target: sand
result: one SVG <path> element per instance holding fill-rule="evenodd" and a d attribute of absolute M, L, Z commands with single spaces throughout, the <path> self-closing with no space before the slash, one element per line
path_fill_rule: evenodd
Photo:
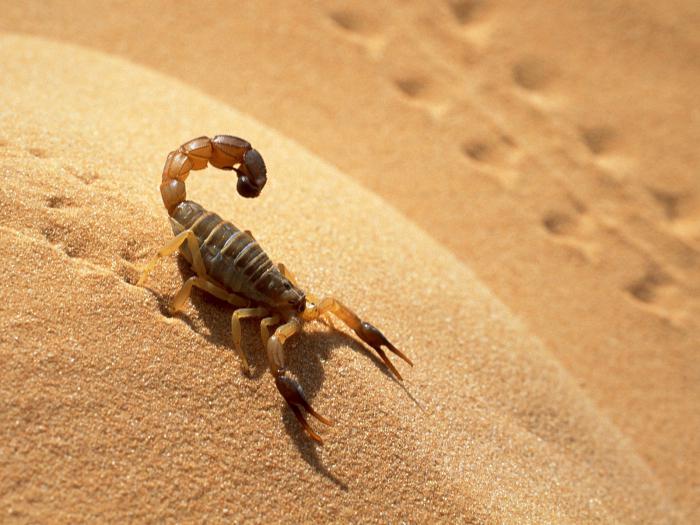
<path fill-rule="evenodd" d="M 588 3 L 577 8 L 546 4 L 529 7 L 463 2 L 439 9 L 387 4 L 340 9 L 332 5 L 276 7 L 265 2 L 227 16 L 228 9 L 119 5 L 76 9 L 70 4 L 6 6 L 1 27 L 52 38 L 3 37 L 1 237 L 7 269 L 0 320 L 2 327 L 2 508 L 19 519 L 227 519 L 344 519 L 424 521 L 431 517 L 481 522 L 694 522 L 699 517 L 698 475 L 698 244 L 697 122 L 688 114 L 698 75 L 697 8 L 681 1 L 662 9 L 650 3 Z M 273 257 L 289 264 L 308 288 L 340 296 L 385 330 L 416 362 L 402 389 L 353 339 L 320 326 L 291 344 L 292 367 L 320 411 L 338 420 L 320 450 L 303 439 L 266 374 L 253 322 L 246 325 L 247 350 L 257 365 L 253 380 L 241 376 L 228 340 L 229 306 L 197 294 L 184 316 L 167 317 L 165 305 L 187 270 L 173 259 L 160 265 L 147 290 L 132 287 L 138 268 L 170 234 L 156 187 L 165 153 L 191 136 L 226 132 L 253 140 L 270 167 L 270 184 L 254 203 L 237 199 L 226 173 L 197 173 L 188 184 L 192 197 L 254 232 Z"/>

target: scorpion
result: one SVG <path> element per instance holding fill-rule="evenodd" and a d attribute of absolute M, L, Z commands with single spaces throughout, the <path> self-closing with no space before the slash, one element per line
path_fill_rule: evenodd
<path fill-rule="evenodd" d="M 231 135 L 218 135 L 213 138 L 202 136 L 186 142 L 167 156 L 160 186 L 161 196 L 168 213 L 174 236 L 144 267 L 137 285 L 143 286 L 147 277 L 159 260 L 179 251 L 194 271 L 173 298 L 169 307 L 173 313 L 181 310 L 194 286 L 236 307 L 230 319 L 233 345 L 245 374 L 249 373 L 249 364 L 241 345 L 241 319 L 260 318 L 260 332 L 270 371 L 279 392 L 308 436 L 322 446 L 323 441 L 307 421 L 302 409 L 325 425 L 333 425 L 332 421 L 316 412 L 308 402 L 299 383 L 287 374 L 283 347 L 287 339 L 301 331 L 303 323 L 316 320 L 328 313 L 333 314 L 355 332 L 358 337 L 376 351 L 389 370 L 401 381 L 401 375 L 381 347 L 385 347 L 412 366 L 412 361 L 371 324 L 365 321 L 337 299 L 329 296 L 320 300 L 300 288 L 294 276 L 282 263 L 274 264 L 249 231 L 239 229 L 213 212 L 206 211 L 201 205 L 186 199 L 185 181 L 191 170 L 202 170 L 209 164 L 217 168 L 237 172 L 237 193 L 246 198 L 258 197 L 267 180 L 267 170 L 261 154 L 245 140 Z"/>

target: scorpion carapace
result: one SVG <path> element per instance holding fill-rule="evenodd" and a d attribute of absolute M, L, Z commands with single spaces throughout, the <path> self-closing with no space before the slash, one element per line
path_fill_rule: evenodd
<path fill-rule="evenodd" d="M 260 154 L 245 140 L 227 135 L 218 135 L 212 139 L 201 137 L 188 141 L 167 156 L 160 188 L 164 204 L 168 211 L 174 236 L 145 266 L 137 285 L 142 285 L 158 260 L 179 250 L 196 274 L 187 279 L 172 301 L 171 311 L 179 311 L 190 295 L 193 285 L 237 307 L 231 318 L 233 345 L 241 360 L 244 372 L 250 368 L 241 346 L 241 318 L 261 318 L 260 328 L 270 370 L 279 391 L 303 428 L 312 439 L 322 445 L 322 438 L 310 427 L 301 408 L 324 424 L 331 425 L 331 421 L 318 414 L 307 401 L 299 384 L 287 374 L 283 346 L 288 338 L 301 331 L 303 323 L 314 320 L 327 313 L 332 313 L 353 330 L 359 338 L 375 350 L 386 365 L 398 379 L 402 379 L 400 373 L 388 358 L 382 346 L 412 365 L 411 360 L 389 342 L 377 328 L 361 319 L 352 311 L 335 298 L 329 297 L 319 300 L 301 290 L 291 272 L 282 264 L 275 265 L 248 231 L 241 231 L 232 224 L 194 202 L 186 200 L 185 181 L 191 170 L 203 169 L 209 164 L 222 169 L 235 170 L 238 178 L 237 191 L 244 197 L 258 197 L 266 182 L 266 167 Z"/>

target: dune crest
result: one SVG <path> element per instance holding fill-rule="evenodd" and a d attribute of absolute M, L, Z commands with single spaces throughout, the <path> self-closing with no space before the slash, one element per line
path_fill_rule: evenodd
<path fill-rule="evenodd" d="M 217 520 L 232 516 L 266 520 L 359 519 L 375 522 L 430 519 L 507 522 L 665 522 L 677 515 L 652 474 L 620 432 L 603 417 L 554 358 L 465 266 L 375 195 L 276 132 L 174 80 L 102 54 L 38 38 L 2 34 L 0 91 L 9 109 L 0 114 L 0 253 L 6 269 L 1 325 L 0 440 L 3 444 L 0 506 L 15 518 L 43 520 L 171 518 Z M 195 295 L 185 314 L 169 318 L 164 307 L 181 282 L 183 269 L 173 258 L 158 266 L 145 289 L 133 286 L 138 267 L 171 235 L 157 189 L 165 153 L 190 137 L 226 132 L 244 136 L 264 155 L 270 178 L 261 198 L 246 202 L 236 196 L 230 174 L 210 170 L 194 173 L 187 182 L 190 197 L 253 232 L 274 260 L 284 260 L 315 293 L 338 295 L 385 331 L 415 360 L 402 388 L 353 338 L 320 325 L 289 344 L 290 365 L 319 411 L 336 419 L 336 425 L 323 433 L 328 445 L 319 450 L 301 434 L 266 373 L 254 323 L 245 325 L 244 339 L 255 377 L 242 377 L 228 337 L 231 308 L 204 295 Z"/>

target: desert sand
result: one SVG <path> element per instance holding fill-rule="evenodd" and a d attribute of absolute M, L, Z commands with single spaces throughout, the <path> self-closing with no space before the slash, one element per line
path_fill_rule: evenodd
<path fill-rule="evenodd" d="M 616 2 L 522 4 L 461 2 L 437 6 L 399 3 L 307 4 L 257 2 L 240 10 L 223 3 L 188 6 L 26 4 L 3 7 L 0 214 L 5 279 L 2 287 L 0 504 L 5 515 L 18 520 L 314 520 L 528 522 L 693 522 L 700 519 L 698 476 L 700 413 L 698 346 L 700 215 L 697 147 L 700 127 L 692 112 L 699 76 L 698 8 L 691 2 Z M 164 154 L 192 136 L 231 133 L 246 137 L 264 154 L 270 174 L 263 196 L 251 202 L 238 198 L 228 173 L 196 172 L 187 183 L 190 197 L 253 232 L 274 259 L 286 262 L 310 290 L 340 296 L 388 334 L 416 362 L 401 385 L 351 336 L 319 325 L 290 343 L 290 365 L 319 411 L 337 420 L 319 449 L 302 435 L 270 381 L 253 321 L 245 325 L 245 348 L 254 363 L 253 379 L 242 376 L 229 340 L 230 306 L 197 293 L 184 314 L 171 317 L 166 306 L 188 269 L 174 257 L 160 264 L 146 289 L 133 287 L 139 268 L 171 234 L 157 190 Z"/>

